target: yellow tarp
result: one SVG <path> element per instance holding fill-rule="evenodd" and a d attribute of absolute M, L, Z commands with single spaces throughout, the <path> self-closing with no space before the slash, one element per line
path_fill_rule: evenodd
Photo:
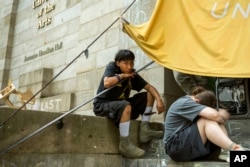
<path fill-rule="evenodd" d="M 250 0 L 157 0 L 155 8 L 149 21 L 141 25 L 137 26 L 126 23 L 123 24 L 123 29 L 138 45 L 149 57 L 161 65 L 174 70 L 186 73 L 206 76 L 229 77 L 239 77 L 250 78 L 250 23 Z"/>

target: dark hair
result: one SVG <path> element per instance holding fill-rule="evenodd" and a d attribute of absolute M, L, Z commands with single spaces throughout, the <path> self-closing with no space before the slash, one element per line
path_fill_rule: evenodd
<path fill-rule="evenodd" d="M 191 93 L 191 95 L 195 96 L 197 94 L 206 90 L 204 87 L 200 86 L 194 86 L 196 87 L 192 88 Z"/>
<path fill-rule="evenodd" d="M 135 57 L 134 53 L 132 51 L 128 50 L 120 50 L 116 53 L 115 58 L 115 62 L 120 61 L 126 60 L 130 60 L 134 61 Z"/>
<path fill-rule="evenodd" d="M 200 92 L 195 95 L 194 95 L 196 99 L 199 99 L 199 103 L 210 107 L 215 108 L 216 106 L 216 98 L 215 94 L 211 91 L 209 90 L 205 90 L 204 88 L 204 90 Z"/>

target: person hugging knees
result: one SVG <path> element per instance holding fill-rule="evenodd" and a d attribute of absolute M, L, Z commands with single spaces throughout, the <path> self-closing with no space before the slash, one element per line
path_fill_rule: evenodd
<path fill-rule="evenodd" d="M 164 134 L 163 141 L 165 145 L 165 150 L 168 155 L 175 161 L 189 161 L 199 159 L 205 159 L 212 154 L 217 150 L 217 158 L 228 161 L 229 163 L 229 154 L 222 156 L 220 153 L 221 148 L 226 151 L 235 150 L 247 150 L 238 144 L 234 143 L 228 136 L 227 130 L 224 125 L 226 121 L 230 118 L 230 113 L 224 109 L 215 110 L 216 104 L 216 98 L 215 94 L 211 90 L 207 90 L 200 86 L 194 88 L 190 95 L 186 95 L 178 99 L 170 106 L 168 111 L 166 115 L 165 124 L 165 130 Z"/>
<path fill-rule="evenodd" d="M 119 128 L 120 137 L 119 146 L 119 150 L 121 154 L 127 157 L 131 158 L 135 158 L 142 157 L 145 153 L 145 151 L 139 148 L 131 142 L 129 138 L 129 134 L 130 120 L 137 119 L 141 114 L 142 116 L 139 134 L 139 140 L 144 143 L 149 141 L 155 138 L 163 138 L 163 131 L 158 131 L 152 130 L 149 126 L 150 117 L 153 107 L 155 100 L 156 102 L 156 107 L 158 111 L 158 114 L 164 112 L 165 108 L 164 104 L 156 88 L 151 85 L 135 72 L 134 65 L 134 61 L 135 57 L 133 52 L 129 50 L 119 50 L 115 56 L 114 60 L 107 65 L 98 87 L 97 94 L 107 89 L 112 88 L 106 92 L 96 97 L 93 102 L 95 115 L 100 116 L 106 117 L 112 119 Z M 130 96 L 130 92 L 132 89 L 140 93 L 138 93 L 131 97 Z M 140 92 L 143 88 L 147 91 Z"/>

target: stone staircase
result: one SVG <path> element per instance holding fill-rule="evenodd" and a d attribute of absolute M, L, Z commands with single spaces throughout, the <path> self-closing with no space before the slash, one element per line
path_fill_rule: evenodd
<path fill-rule="evenodd" d="M 177 167 L 183 166 L 188 167 L 198 166 L 215 167 L 229 167 L 228 163 L 216 161 L 198 161 L 179 163 L 173 161 L 165 154 L 162 139 L 155 139 L 148 143 L 144 144 L 139 143 L 138 139 L 139 121 L 132 121 L 130 130 L 131 140 L 146 151 L 146 155 L 139 159 L 130 159 L 122 157 L 118 151 L 119 135 L 118 130 L 109 119 L 101 117 L 86 116 L 73 114 L 68 115 L 60 121 L 50 126 L 6 152 L 5 150 L 31 133 L 35 131 L 49 122 L 61 115 L 61 113 L 36 111 L 30 110 L 22 110 L 5 124 L 0 130 L 0 151 L 5 153 L 0 155 L 0 167 L 7 167 L 11 166 L 22 167 L 30 166 L 35 167 L 119 167 L 162 167 L 166 166 Z M 236 121 L 232 121 L 230 127 L 230 132 L 235 139 L 240 140 L 245 144 L 250 144 L 249 139 L 249 131 L 243 127 L 250 123 L 249 119 L 242 122 Z M 9 108 L 0 108 L 0 122 L 4 121 L 12 113 L 17 110 Z M 156 129 L 164 127 L 159 123 L 151 123 L 151 126 Z"/>

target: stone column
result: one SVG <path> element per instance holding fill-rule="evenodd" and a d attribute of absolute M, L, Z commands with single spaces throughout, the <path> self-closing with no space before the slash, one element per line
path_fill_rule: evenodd
<path fill-rule="evenodd" d="M 2 89 L 6 86 L 9 79 L 9 74 L 12 51 L 13 41 L 15 22 L 16 18 L 17 6 L 19 2 L 18 0 L 7 0 L 9 1 L 0 0 L 0 30 L 1 34 L 0 43 L 0 89 Z"/>

